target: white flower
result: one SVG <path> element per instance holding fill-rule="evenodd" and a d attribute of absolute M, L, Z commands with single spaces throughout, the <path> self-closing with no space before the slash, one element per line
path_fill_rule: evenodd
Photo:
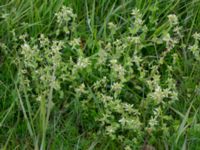
<path fill-rule="evenodd" d="M 172 40 L 170 35 L 171 34 L 168 33 L 164 34 L 163 39 L 163 41 L 168 42 Z"/>
<path fill-rule="evenodd" d="M 136 8 L 132 10 L 131 14 L 132 16 L 141 18 L 141 14 L 139 10 L 139 9 Z"/>
<path fill-rule="evenodd" d="M 163 98 L 164 97 L 162 89 L 160 86 L 157 86 L 155 90 L 155 95 L 154 95 L 157 100 L 161 101 Z"/>
<path fill-rule="evenodd" d="M 168 97 L 168 94 L 171 92 L 167 89 L 164 89 L 164 90 L 158 85 L 157 85 L 154 90 L 154 92 L 150 93 L 149 94 L 150 97 L 155 100 L 158 101 L 159 104 L 164 98 Z"/>
<path fill-rule="evenodd" d="M 170 34 L 169 33 L 165 33 L 162 38 L 164 42 L 165 40 L 166 44 L 166 48 L 169 50 L 173 48 L 174 48 L 175 44 L 177 44 L 179 41 L 179 39 L 175 38 L 171 38 Z"/>
<path fill-rule="evenodd" d="M 129 117 L 131 118 L 127 118 L 126 125 L 126 129 L 132 130 L 136 130 L 140 129 L 141 125 L 141 123 L 138 118 L 131 117 L 133 118 Z"/>
<path fill-rule="evenodd" d="M 126 122 L 126 120 L 123 116 L 119 121 L 119 124 L 120 122 L 122 126 L 125 126 Z"/>
<path fill-rule="evenodd" d="M 44 36 L 44 34 L 41 34 L 39 40 L 41 48 L 42 47 L 49 46 L 50 42 L 49 39 Z"/>
<path fill-rule="evenodd" d="M 80 57 L 78 60 L 77 64 L 76 65 L 77 68 L 82 69 L 87 67 L 90 63 L 89 59 L 88 58 L 84 58 Z"/>
<path fill-rule="evenodd" d="M 116 32 L 117 28 L 117 27 L 113 22 L 109 22 L 108 25 L 108 27 L 113 34 Z"/>
<path fill-rule="evenodd" d="M 114 134 L 119 127 L 119 125 L 120 124 L 115 123 L 111 124 L 111 125 L 106 127 L 107 134 L 109 134 L 111 136 Z"/>
<path fill-rule="evenodd" d="M 132 150 L 130 146 L 127 145 L 125 148 L 125 150 Z"/>
<path fill-rule="evenodd" d="M 103 125 L 104 125 L 109 122 L 109 116 L 111 115 L 107 114 L 103 114 L 102 118 L 99 119 L 99 120 L 102 124 Z"/>
<path fill-rule="evenodd" d="M 36 101 L 41 102 L 42 100 L 42 96 L 38 96 L 36 99 Z"/>
<path fill-rule="evenodd" d="M 133 105 L 133 104 L 124 103 L 123 108 L 124 106 L 125 112 L 126 110 L 129 114 L 130 113 L 134 112 Z"/>
<path fill-rule="evenodd" d="M 141 42 L 141 40 L 139 36 L 136 36 L 132 38 L 133 42 L 136 44 L 140 44 Z"/>
<path fill-rule="evenodd" d="M 117 60 L 116 59 L 112 59 L 111 61 L 110 59 L 110 63 L 113 65 L 117 64 Z"/>
<path fill-rule="evenodd" d="M 151 128 L 155 127 L 157 124 L 158 126 L 158 122 L 156 117 L 151 117 L 150 121 L 149 119 L 149 124 Z"/>
<path fill-rule="evenodd" d="M 172 92 L 171 93 L 171 99 L 174 100 L 178 100 L 178 92 L 174 92 L 176 91 Z"/>
<path fill-rule="evenodd" d="M 69 42 L 69 45 L 72 46 L 72 49 L 77 48 L 75 47 L 80 46 L 81 41 L 80 38 L 74 38 L 73 40 Z"/>
<path fill-rule="evenodd" d="M 28 36 L 27 32 L 26 34 L 20 35 L 19 38 L 20 40 L 24 40 L 25 42 L 25 40 Z"/>
<path fill-rule="evenodd" d="M 142 26 L 143 24 L 143 20 L 140 18 L 136 18 L 135 20 L 135 24 L 139 26 Z"/>
<path fill-rule="evenodd" d="M 196 44 L 189 46 L 189 48 L 188 49 L 192 51 L 194 54 L 198 49 L 199 48 L 197 44 Z"/>
<path fill-rule="evenodd" d="M 26 43 L 25 43 L 21 46 L 23 50 L 30 50 L 31 49 L 29 45 Z"/>
<path fill-rule="evenodd" d="M 176 15 L 175 14 L 171 14 L 167 16 L 169 17 L 168 18 L 171 25 L 177 25 L 178 23 L 178 19 Z"/>
<path fill-rule="evenodd" d="M 58 23 L 62 23 L 63 21 L 67 22 L 71 20 L 72 18 L 76 18 L 77 17 L 75 13 L 74 15 L 72 8 L 64 6 L 63 6 L 60 12 L 56 13 L 57 21 Z"/>
<path fill-rule="evenodd" d="M 75 15 L 77 14 L 74 14 L 72 9 L 68 7 L 63 6 L 60 12 L 56 13 L 55 15 L 57 19 L 58 27 L 62 29 L 66 34 L 69 34 L 70 33 L 70 29 L 69 29 L 68 25 L 70 21 L 74 21 L 77 16 Z M 57 31 L 57 34 L 59 34 L 60 30 L 59 32 L 59 28 Z"/>
<path fill-rule="evenodd" d="M 138 67 L 139 67 L 141 62 L 142 62 L 142 58 L 140 56 L 134 55 L 133 58 L 134 63 L 135 62 Z"/>
<path fill-rule="evenodd" d="M 83 82 L 79 87 L 75 89 L 76 93 L 81 94 L 81 93 L 85 93 L 86 92 L 85 89 L 85 84 Z"/>
<path fill-rule="evenodd" d="M 121 91 L 121 90 L 123 86 L 123 85 L 119 83 L 115 83 L 111 86 L 111 90 L 114 91 Z"/>
<path fill-rule="evenodd" d="M 125 74 L 125 70 L 123 66 L 121 65 L 115 65 L 117 66 L 113 69 L 117 72 L 118 72 L 119 78 L 122 79 L 123 79 Z"/>
<path fill-rule="evenodd" d="M 106 104 L 113 101 L 113 97 L 102 94 L 100 96 L 100 100 L 105 104 Z"/>
<path fill-rule="evenodd" d="M 200 40 L 200 33 L 195 32 L 193 35 L 193 38 L 196 40 Z"/>
<path fill-rule="evenodd" d="M 105 64 L 106 64 L 107 56 L 108 56 L 107 52 L 103 49 L 100 49 L 98 53 L 98 64 L 102 65 Z"/>

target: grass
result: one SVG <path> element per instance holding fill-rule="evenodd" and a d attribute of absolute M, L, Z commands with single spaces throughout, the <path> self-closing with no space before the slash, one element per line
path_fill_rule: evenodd
<path fill-rule="evenodd" d="M 187 47 L 193 43 L 193 32 L 199 32 L 200 23 L 199 12 L 200 4 L 199 0 L 169 0 L 103 0 L 99 1 L 91 0 L 53 0 L 49 1 L 31 0 L 1 0 L 0 5 L 0 79 L 0 149 L 6 149 L 91 149 L 89 150 L 98 149 L 123 149 L 123 147 L 131 145 L 131 149 L 141 149 L 146 146 L 150 146 L 156 149 L 197 149 L 200 142 L 199 109 L 200 98 L 199 91 L 199 76 L 200 70 L 198 61 L 194 59 L 194 55 L 189 51 Z M 113 85 L 117 80 L 111 68 L 103 66 L 97 67 L 95 62 L 99 61 L 97 55 L 101 48 L 106 49 L 103 44 L 99 45 L 100 41 L 107 43 L 113 43 L 117 39 L 122 39 L 129 36 L 129 27 L 133 22 L 134 18 L 130 14 L 133 8 L 138 8 L 141 12 L 144 24 L 148 26 L 149 30 L 146 36 L 143 40 L 144 48 L 141 54 L 147 68 L 148 74 L 151 77 L 151 67 L 146 64 L 156 64 L 155 59 L 159 59 L 165 46 L 164 44 L 153 45 L 149 42 L 153 37 L 162 35 L 166 32 L 171 32 L 167 16 L 174 13 L 178 16 L 184 37 L 180 42 L 185 44 L 186 48 L 177 45 L 173 50 L 179 57 L 179 58 L 170 75 L 165 72 L 165 66 L 160 68 L 162 80 L 162 86 L 168 86 L 165 82 L 171 75 L 175 80 L 178 93 L 178 100 L 170 104 L 166 103 L 162 105 L 162 112 L 159 122 L 160 124 L 156 127 L 155 132 L 147 133 L 146 128 L 149 120 L 153 114 L 152 110 L 158 106 L 150 100 L 145 100 L 150 90 L 144 80 L 139 80 L 141 72 L 134 69 L 134 74 L 126 77 L 128 81 L 124 83 L 119 98 L 128 103 L 132 104 L 141 114 L 138 119 L 145 125 L 137 133 L 130 131 L 130 134 L 120 130 L 127 139 L 134 135 L 139 142 L 134 143 L 129 141 L 125 144 L 116 140 L 112 140 L 112 136 L 104 135 L 104 127 L 100 126 L 100 122 L 96 122 L 97 118 L 108 109 L 99 101 L 98 92 L 103 92 L 101 88 L 96 91 L 93 88 L 93 83 L 100 80 L 105 74 L 110 82 L 107 86 Z M 43 70 L 49 67 L 52 80 L 40 83 L 38 79 L 33 77 L 34 71 L 30 70 L 29 74 L 25 76 L 21 73 L 25 63 L 25 58 L 21 56 L 21 47 L 24 42 L 19 40 L 19 36 L 28 33 L 29 37 L 27 43 L 32 46 L 37 45 L 37 38 L 42 34 L 48 36 L 50 40 L 54 39 L 69 42 L 76 38 L 80 37 L 82 52 L 78 50 L 73 50 L 70 45 L 63 47 L 62 54 L 63 61 L 61 61 L 60 70 L 68 68 L 72 72 L 74 64 L 69 61 L 71 56 L 72 61 L 78 62 L 78 58 L 86 57 L 92 61 L 92 65 L 84 71 L 74 74 L 74 76 L 68 75 L 69 72 L 63 71 L 53 73 L 52 62 L 48 59 L 49 55 L 44 57 L 40 55 L 46 61 L 39 63 L 39 68 Z M 76 30 L 69 37 L 62 34 L 56 36 L 56 20 L 55 13 L 59 12 L 63 5 L 73 8 L 74 13 L 77 14 L 76 25 Z M 129 59 L 129 54 L 133 51 L 131 46 L 126 49 L 128 53 L 118 54 L 117 50 L 109 55 L 109 59 L 117 57 L 120 55 L 121 65 L 125 66 Z M 88 93 L 80 97 L 75 91 L 81 82 L 84 82 Z M 61 89 L 55 90 L 53 80 L 55 76 L 60 76 L 65 73 L 67 79 L 59 80 Z M 44 89 L 48 91 L 46 96 L 46 100 L 38 103 L 36 99 Z M 113 22 L 117 27 L 117 33 L 111 34 L 108 23 Z M 167 56 L 163 63 L 167 65 L 172 65 L 172 60 L 171 56 Z M 120 114 L 116 115 L 115 112 L 111 120 L 115 123 Z M 31 81 L 30 90 L 26 82 L 27 78 Z M 109 87 L 105 93 L 112 96 L 112 92 L 108 92 Z M 81 105 L 86 98 L 86 107 Z M 165 126 L 166 122 L 166 133 L 162 130 Z M 32 57 L 38 60 L 38 55 Z M 134 118 L 134 124 L 138 120 Z M 118 131 L 116 134 L 122 135 Z M 65 62 L 66 66 L 61 63 Z"/>

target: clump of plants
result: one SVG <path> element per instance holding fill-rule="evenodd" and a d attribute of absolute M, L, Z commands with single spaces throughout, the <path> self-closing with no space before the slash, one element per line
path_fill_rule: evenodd
<path fill-rule="evenodd" d="M 177 89 L 177 82 L 174 77 L 175 70 L 180 58 L 179 50 L 184 48 L 182 31 L 177 16 L 173 14 L 168 15 L 167 24 L 163 31 L 159 34 L 151 34 L 155 31 L 150 30 L 139 9 L 133 9 L 130 13 L 130 19 L 125 30 L 120 28 L 113 21 L 107 24 L 109 35 L 107 39 L 98 40 L 95 48 L 86 43 L 83 42 L 82 37 L 77 37 L 78 25 L 76 21 L 76 16 L 71 8 L 64 7 L 55 16 L 56 20 L 54 30 L 51 35 L 46 35 L 42 34 L 37 38 L 30 37 L 26 34 L 16 37 L 19 45 L 13 47 L 16 49 L 16 57 L 15 62 L 18 76 L 17 89 L 20 107 L 21 106 L 24 116 L 28 120 L 27 127 L 31 137 L 39 147 L 45 148 L 47 144 L 49 129 L 49 125 L 52 122 L 51 117 L 56 110 L 63 104 L 67 113 L 75 111 L 76 128 L 80 134 L 83 134 L 84 138 L 90 138 L 97 141 L 98 144 L 104 141 L 111 141 L 117 143 L 119 149 L 131 150 L 142 147 L 146 140 L 149 145 L 156 145 L 157 139 L 170 138 L 171 134 L 176 130 L 175 122 L 176 118 L 171 112 L 170 108 L 175 102 L 179 101 L 179 93 Z M 194 36 L 195 42 L 188 48 L 194 56 L 196 60 L 200 59 L 198 50 L 200 36 L 197 32 Z M 29 109 L 30 115 L 25 110 L 25 106 Z M 96 52 L 88 53 L 93 48 Z M 26 101 L 27 106 L 22 101 Z"/>

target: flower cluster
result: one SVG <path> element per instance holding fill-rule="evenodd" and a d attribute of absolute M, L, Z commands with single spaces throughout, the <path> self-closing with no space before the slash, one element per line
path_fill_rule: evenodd
<path fill-rule="evenodd" d="M 199 33 L 194 33 L 193 36 L 194 40 L 194 44 L 189 46 L 188 48 L 192 53 L 194 56 L 196 60 L 200 61 L 200 51 L 199 47 L 200 35 Z"/>
<path fill-rule="evenodd" d="M 77 16 L 78 15 L 74 14 L 72 8 L 63 6 L 61 10 L 60 12 L 59 10 L 59 12 L 55 14 L 57 18 L 57 23 L 58 27 L 57 31 L 57 35 L 61 33 L 59 32 L 65 32 L 63 33 L 69 34 L 71 30 L 73 30 L 75 26 L 75 23 L 74 22 Z"/>
<path fill-rule="evenodd" d="M 168 121 L 166 116 L 171 117 L 167 114 L 163 115 L 169 108 L 165 106 L 170 106 L 173 102 L 178 100 L 178 92 L 175 81 L 173 77 L 173 68 L 179 57 L 174 49 L 180 44 L 182 36 L 177 17 L 174 15 L 168 15 L 170 25 L 162 35 L 157 35 L 149 38 L 147 35 L 148 29 L 143 20 L 143 16 L 137 8 L 132 11 L 128 30 L 121 32 L 114 23 L 108 23 L 108 27 L 111 33 L 110 39 L 98 41 L 95 46 L 96 53 L 89 53 L 90 46 L 81 47 L 81 38 L 71 35 L 70 38 L 65 38 L 73 29 L 73 24 L 76 17 L 71 8 L 64 7 L 56 14 L 57 20 L 57 35 L 64 32 L 66 36 L 57 38 L 57 36 L 51 39 L 42 34 L 38 39 L 30 40 L 27 36 L 21 37 L 23 43 L 19 49 L 19 55 L 20 63 L 19 72 L 22 78 L 24 86 L 29 90 L 28 97 L 42 103 L 43 109 L 49 106 L 53 107 L 53 101 L 59 101 L 55 97 L 60 94 L 61 99 L 67 98 L 72 110 L 76 109 L 81 112 L 79 118 L 83 128 L 94 131 L 94 137 L 100 134 L 102 136 L 116 141 L 126 149 L 133 149 L 133 143 L 140 146 L 144 139 L 146 134 L 153 134 L 157 132 L 156 127 L 160 127 L 159 133 L 163 133 L 167 127 Z M 194 36 L 195 41 L 194 45 L 189 47 L 196 59 L 200 59 L 198 47 L 200 36 L 197 32 Z M 121 37 L 115 37 L 118 30 Z M 49 103 L 49 105 L 44 105 L 44 103 Z M 172 60 L 174 61 L 167 61 L 167 59 Z"/>
<path fill-rule="evenodd" d="M 60 82 L 57 76 L 58 74 L 58 70 L 62 67 L 62 63 L 61 52 L 60 52 L 64 46 L 62 41 L 52 41 L 51 44 L 48 38 L 44 37 L 44 35 L 41 35 L 37 42 L 32 46 L 32 45 L 27 42 L 29 41 L 24 41 L 24 45 L 23 43 L 21 47 L 21 53 L 20 51 L 21 56 L 20 61 L 21 59 L 21 72 L 22 78 L 26 78 L 31 83 L 37 85 L 34 90 L 38 91 L 36 92 L 39 97 L 43 97 L 47 99 L 49 91 L 51 87 L 56 90 L 60 90 Z"/>

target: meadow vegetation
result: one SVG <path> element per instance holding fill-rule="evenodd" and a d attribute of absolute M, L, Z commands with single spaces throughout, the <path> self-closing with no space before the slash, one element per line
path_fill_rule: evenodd
<path fill-rule="evenodd" d="M 86 0 L 0 0 L 0 146 L 1 150 L 12 149 L 28 149 L 43 150 L 47 149 L 86 150 L 152 150 L 156 149 L 161 150 L 198 150 L 200 146 L 200 120 L 199 116 L 200 92 L 200 19 L 199 15 L 200 7 L 200 0 Z"/>

